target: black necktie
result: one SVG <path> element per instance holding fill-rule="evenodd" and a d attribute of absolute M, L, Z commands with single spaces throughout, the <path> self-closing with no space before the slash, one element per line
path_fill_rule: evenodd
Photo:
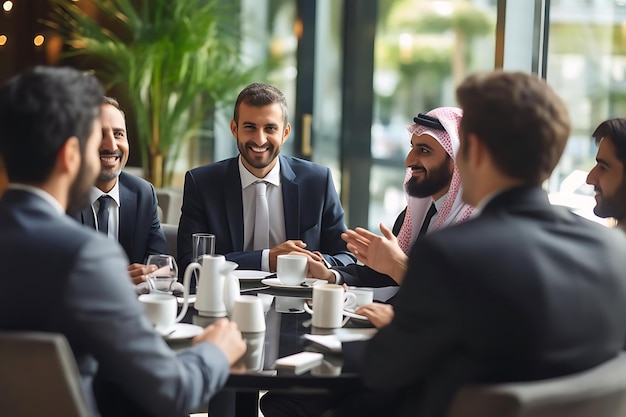
<path fill-rule="evenodd" d="M 103 195 L 98 198 L 99 204 L 99 209 L 97 215 L 97 219 L 98 231 L 102 232 L 103 234 L 108 235 L 109 206 L 111 201 L 111 197 L 107 195 Z"/>
<path fill-rule="evenodd" d="M 432 203 L 427 213 L 423 223 L 419 231 L 418 236 L 418 237 L 424 235 L 427 231 L 432 218 L 437 212 L 436 208 L 434 203 Z"/>

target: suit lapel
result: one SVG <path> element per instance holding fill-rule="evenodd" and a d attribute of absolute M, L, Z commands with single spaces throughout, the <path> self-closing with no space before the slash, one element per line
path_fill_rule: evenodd
<path fill-rule="evenodd" d="M 218 180 L 224 181 L 224 208 L 227 218 L 228 227 L 233 246 L 232 251 L 241 251 L 244 249 L 243 210 L 242 190 L 239 170 L 238 165 L 238 158 L 233 158 L 227 169 L 226 175 Z"/>
<path fill-rule="evenodd" d="M 121 181 L 122 177 L 120 176 L 119 188 L 120 198 L 119 224 L 118 237 L 119 242 L 124 248 L 130 259 L 133 259 L 133 246 L 132 242 L 134 226 L 136 222 L 136 214 L 135 207 L 137 207 L 136 194 L 130 191 L 125 184 Z"/>
<path fill-rule="evenodd" d="M 291 167 L 287 159 L 280 156 L 280 169 L 281 183 L 283 198 L 283 205 L 285 224 L 285 231 L 287 240 L 300 238 L 299 221 L 300 214 L 299 195 L 299 185 L 296 181 L 296 176 Z"/>
<path fill-rule="evenodd" d="M 91 204 L 84 209 L 80 212 L 80 219 L 81 223 L 90 227 L 95 230 L 95 220 L 92 207 Z"/>

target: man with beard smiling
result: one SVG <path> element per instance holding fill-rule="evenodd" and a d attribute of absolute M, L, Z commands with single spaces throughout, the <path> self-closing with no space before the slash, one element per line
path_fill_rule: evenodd
<path fill-rule="evenodd" d="M 597 165 L 588 173 L 587 183 L 593 185 L 596 193 L 595 199 L 597 204 L 593 211 L 597 216 L 605 218 L 611 217 L 616 219 L 618 227 L 626 230 L 626 181 L 624 175 L 624 164 L 626 160 L 626 118 L 616 118 L 602 122 L 595 130 L 592 135 L 599 146 L 596 157 Z"/>
<path fill-rule="evenodd" d="M 210 233 L 216 236 L 215 253 L 225 255 L 227 259 L 238 263 L 239 268 L 275 272 L 277 255 L 297 252 L 316 257 L 315 252 L 330 266 L 352 264 L 354 260 L 340 234 L 345 231 L 344 214 L 328 168 L 296 158 L 279 154 L 290 133 L 286 100 L 281 91 L 267 84 L 254 83 L 242 90 L 235 103 L 233 119 L 230 124 L 232 134 L 237 143 L 239 156 L 196 168 L 186 173 L 182 209 L 178 233 L 178 260 L 181 273 L 192 260 L 192 233 Z M 256 221 L 258 194 L 258 188 L 265 190 L 268 214 L 263 237 L 260 231 L 264 223 Z"/>
<path fill-rule="evenodd" d="M 102 139 L 99 150 L 101 170 L 90 195 L 91 205 L 80 212 L 72 215 L 78 220 L 106 234 L 111 239 L 117 240 L 123 247 L 131 263 L 128 270 L 134 284 L 138 284 L 146 280 L 146 274 L 152 272 L 144 263 L 150 254 L 164 254 L 168 252 L 167 243 L 158 217 L 157 200 L 154 188 L 149 182 L 122 171 L 128 161 L 129 147 L 124 113 L 115 99 L 105 96 L 101 109 Z M 104 197 L 108 200 L 108 208 L 104 215 L 100 215 L 101 202 Z M 105 229 L 101 221 L 107 223 Z"/>
<path fill-rule="evenodd" d="M 363 228 L 347 231 L 341 236 L 348 243 L 347 247 L 364 265 L 351 265 L 329 269 L 314 260 L 309 260 L 309 271 L 314 277 L 348 285 L 375 287 L 398 285 L 404 279 L 410 247 L 417 238 L 427 233 L 453 225 L 468 219 L 473 208 L 461 201 L 462 191 L 458 171 L 455 165 L 455 161 L 459 145 L 459 125 L 462 115 L 461 109 L 450 107 L 441 107 L 417 116 L 407 129 L 411 136 L 411 148 L 405 160 L 407 171 L 404 185 L 407 196 L 407 207 L 397 218 L 391 231 L 381 223 L 379 228 L 384 236 L 379 236 Z M 374 311 L 367 310 L 359 314 L 371 314 L 374 321 L 378 318 Z M 376 305 L 372 308 L 381 308 L 387 310 L 388 306 Z"/>
<path fill-rule="evenodd" d="M 191 347 L 174 353 L 152 326 L 127 277 L 128 261 L 121 247 L 101 234 L 81 226 L 64 214 L 67 209 L 77 210 L 88 203 L 89 192 L 101 168 L 98 152 L 101 140 L 99 113 L 103 95 L 102 88 L 94 77 L 69 68 L 38 67 L 8 80 L 0 89 L 0 152 L 4 157 L 11 185 L 0 201 L 0 283 L 7 294 L 28 294 L 28 305 L 19 297 L 7 297 L 0 305 L 0 330 L 63 333 L 71 347 L 81 378 L 80 388 L 93 416 L 183 416 L 204 405 L 227 382 L 230 367 L 245 353 L 245 344 L 235 324 L 223 318 L 207 328 L 193 339 Z"/>

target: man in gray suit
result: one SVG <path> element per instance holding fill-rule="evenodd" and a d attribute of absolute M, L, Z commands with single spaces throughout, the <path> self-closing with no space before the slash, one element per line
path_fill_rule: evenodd
<path fill-rule="evenodd" d="M 128 259 L 119 245 L 108 240 L 101 234 L 81 226 L 65 215 L 66 209 L 77 210 L 86 203 L 91 188 L 100 170 L 98 147 L 101 141 L 100 108 L 103 92 L 96 79 L 72 69 L 38 67 L 8 81 L 0 90 L 0 152 L 4 157 L 11 185 L 0 201 L 0 284 L 8 294 L 29 294 L 28 306 L 17 296 L 0 303 L 0 329 L 57 332 L 66 336 L 73 350 L 82 379 L 82 387 L 94 415 L 122 415 L 183 416 L 203 405 L 223 386 L 229 375 L 229 369 L 245 352 L 245 343 L 235 325 L 224 319 L 207 328 L 195 338 L 191 348 L 174 353 L 153 329 L 136 297 L 127 272 Z"/>

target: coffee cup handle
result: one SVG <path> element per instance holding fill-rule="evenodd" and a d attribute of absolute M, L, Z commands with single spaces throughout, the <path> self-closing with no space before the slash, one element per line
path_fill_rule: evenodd
<path fill-rule="evenodd" d="M 356 308 L 357 304 L 356 295 L 352 293 L 348 292 L 347 292 L 343 295 L 345 295 L 344 302 L 344 309 L 347 308 Z"/>
<path fill-rule="evenodd" d="M 309 306 L 307 302 L 304 302 L 303 305 L 304 310 L 308 313 L 308 314 L 313 315 L 313 311 Z"/>
<path fill-rule="evenodd" d="M 196 270 L 200 273 L 201 266 L 198 262 L 193 262 L 188 265 L 186 269 L 184 274 L 183 285 L 183 299 L 184 297 L 183 305 L 179 314 L 176 318 L 176 322 L 180 322 L 186 314 L 188 309 L 191 277 L 194 270 Z"/>

